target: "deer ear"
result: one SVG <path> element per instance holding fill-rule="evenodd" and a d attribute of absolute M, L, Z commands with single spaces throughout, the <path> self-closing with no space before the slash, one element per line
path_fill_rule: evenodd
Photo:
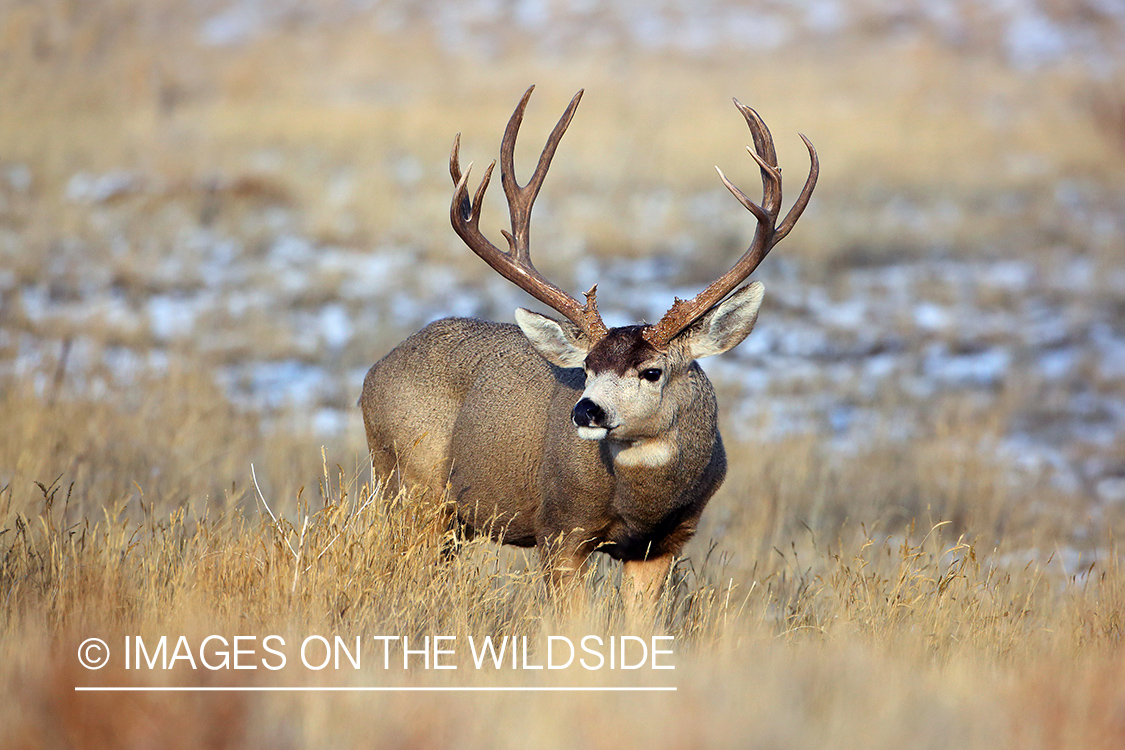
<path fill-rule="evenodd" d="M 514 315 L 517 324 L 539 354 L 556 366 L 563 368 L 582 368 L 589 350 L 587 340 L 578 328 L 567 322 L 560 322 L 553 319 L 522 308 L 517 308 Z"/>
<path fill-rule="evenodd" d="M 737 291 L 711 309 L 700 319 L 676 337 L 685 345 L 690 358 L 695 359 L 720 354 L 738 345 L 747 337 L 755 325 L 758 312 L 764 293 L 763 283 L 755 281 Z"/>

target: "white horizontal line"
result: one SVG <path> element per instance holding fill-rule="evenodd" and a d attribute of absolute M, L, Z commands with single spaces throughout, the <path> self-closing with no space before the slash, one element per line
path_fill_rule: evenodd
<path fill-rule="evenodd" d="M 574 686 L 552 687 L 529 686 L 525 687 L 440 687 L 408 686 L 404 687 L 376 686 L 340 687 L 336 686 L 312 687 L 288 686 L 127 686 L 75 686 L 75 692 L 673 692 L 677 690 L 675 686 L 607 687 L 582 687 Z"/>

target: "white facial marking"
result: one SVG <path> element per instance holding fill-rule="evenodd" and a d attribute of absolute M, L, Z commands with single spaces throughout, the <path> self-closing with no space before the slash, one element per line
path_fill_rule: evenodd
<path fill-rule="evenodd" d="M 595 441 L 604 439 L 608 433 L 607 429 L 603 427 L 584 427 L 578 426 L 577 430 L 579 437 L 586 440 L 595 440 Z"/>

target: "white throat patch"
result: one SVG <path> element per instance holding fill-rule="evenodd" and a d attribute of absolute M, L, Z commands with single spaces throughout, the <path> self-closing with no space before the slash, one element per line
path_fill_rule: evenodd
<path fill-rule="evenodd" d="M 669 441 L 662 439 L 651 439 L 627 444 L 617 444 L 611 448 L 615 464 L 627 467 L 644 467 L 657 468 L 665 466 L 675 458 L 675 446 Z"/>

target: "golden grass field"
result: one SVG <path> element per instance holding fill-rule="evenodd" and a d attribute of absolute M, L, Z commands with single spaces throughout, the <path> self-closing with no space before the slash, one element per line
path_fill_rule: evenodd
<path fill-rule="evenodd" d="M 337 350 L 279 327 L 269 299 L 297 309 L 336 301 L 349 269 L 319 272 L 295 292 L 264 270 L 276 234 L 293 234 L 359 257 L 375 245 L 411 248 L 395 282 L 423 299 L 434 280 L 411 267 L 438 269 L 486 298 L 499 287 L 448 231 L 448 146 L 461 130 L 463 160 L 488 161 L 518 94 L 535 82 L 520 168 L 578 87 L 588 92 L 549 178 L 535 226 L 545 275 L 572 283 L 581 258 L 630 259 L 681 252 L 685 235 L 710 248 L 680 283 L 704 282 L 750 231 L 745 214 L 696 215 L 687 199 L 716 187 L 712 163 L 754 191 L 744 127 L 727 100 L 733 94 L 763 112 L 789 181 L 805 173 L 798 129 L 816 142 L 824 172 L 809 212 L 776 254 L 834 297 L 849 291 L 836 277 L 850 269 L 936 257 L 954 264 L 1017 259 L 1034 267 L 1036 291 L 1071 319 L 1121 322 L 1125 200 L 1125 78 L 1064 62 L 1021 70 L 989 52 L 987 28 L 960 47 L 927 36 L 897 37 L 876 24 L 843 38 L 785 45 L 772 52 L 714 48 L 704 55 L 631 46 L 542 49 L 516 30 L 482 53 L 449 48 L 420 22 L 387 33 L 371 22 L 284 20 L 239 45 L 204 45 L 194 31 L 213 5 L 113 0 L 95 3 L 7 3 L 0 8 L 0 202 L 0 686 L 0 745 L 15 748 L 363 747 L 1116 748 L 1125 746 L 1125 573 L 1117 540 L 1125 505 L 1098 488 L 1125 474 L 1125 428 L 1109 413 L 1107 439 L 1065 445 L 1094 480 L 1065 485 L 990 452 L 1015 425 L 1066 418 L 1068 393 L 1087 388 L 1109 402 L 1125 398 L 1125 377 L 1090 354 L 1062 386 L 1050 385 L 1021 359 L 1002 382 L 915 399 L 897 385 L 864 395 L 862 382 L 823 379 L 762 394 L 799 400 L 844 389 L 879 418 L 867 439 L 841 447 L 826 434 L 795 432 L 759 438 L 735 406 L 747 391 L 715 370 L 731 469 L 674 575 L 653 626 L 622 621 L 616 566 L 596 560 L 585 580 L 583 612 L 555 612 L 533 555 L 474 540 L 446 557 L 441 508 L 373 488 L 354 392 L 342 387 L 324 399 L 345 414 L 344 429 L 325 435 L 291 403 L 250 409 L 217 383 L 214 371 L 246 359 L 296 358 L 344 372 L 369 366 L 413 326 L 380 309 Z M 242 313 L 206 318 L 180 337 L 84 302 L 88 289 L 111 290 L 129 311 L 151 296 L 182 296 L 208 287 L 190 236 L 235 237 L 248 260 L 231 284 L 255 296 Z M 543 663 L 548 636 L 674 636 L 674 669 L 476 669 L 465 639 L 527 637 L 533 663 Z M 284 669 L 124 669 L 124 638 L 185 640 L 275 635 L 288 645 Z M 76 687 L 676 688 L 674 692 L 77 692 Z M 378 636 L 456 638 L 451 670 L 383 668 Z M 295 645 L 314 635 L 364 643 L 362 668 L 305 669 Z M 84 198 L 75 174 L 103 175 L 125 169 L 127 186 L 105 198 Z M 110 644 L 110 666 L 90 672 L 75 657 L 90 636 Z M 997 290 L 973 302 L 988 314 L 1021 310 L 1019 295 Z M 74 305 L 75 315 L 34 314 L 30 290 L 43 286 L 50 306 Z M 124 349 L 153 364 L 120 377 L 108 363 Z M 957 342 L 953 332 L 917 343 L 908 320 L 893 319 L 906 347 Z M 1091 269 L 1085 287 L 1054 283 L 1077 258 Z M 495 194 L 485 216 L 498 227 L 504 208 Z M 918 210 L 914 224 L 887 208 L 904 203 Z M 1054 17 L 1068 20 L 1064 3 L 1042 3 Z M 929 296 L 953 294 L 934 279 Z"/>

